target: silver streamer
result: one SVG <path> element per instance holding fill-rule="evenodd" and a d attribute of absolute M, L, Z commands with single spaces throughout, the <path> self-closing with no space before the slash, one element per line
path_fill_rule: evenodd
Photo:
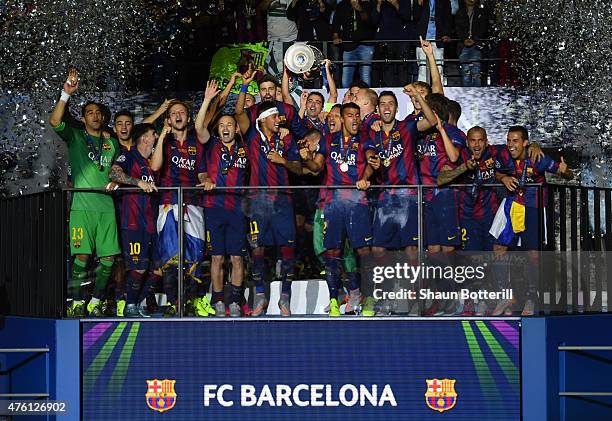
<path fill-rule="evenodd" d="M 81 78 L 78 94 L 71 105 L 73 114 L 78 114 L 82 102 L 89 99 L 107 102 L 115 112 L 119 103 L 135 110 L 134 104 L 126 103 L 129 82 L 139 80 L 147 44 L 153 45 L 157 65 L 172 66 L 177 55 L 187 53 L 182 50 L 185 25 L 211 11 L 183 1 L 105 0 L 88 1 L 70 0 L 37 0 L 27 1 L 8 0 L 0 3 L 0 170 L 0 193 L 25 194 L 63 185 L 66 177 L 66 149 L 47 126 L 48 114 L 57 98 L 69 67 L 79 68 Z M 510 39 L 519 49 L 518 59 L 512 61 L 521 81 L 521 88 L 514 89 L 508 101 L 518 112 L 514 122 L 528 125 L 535 140 L 546 139 L 546 146 L 554 146 L 581 156 L 581 183 L 609 186 L 612 180 L 610 163 L 612 131 L 612 2 L 608 0 L 482 0 L 496 6 L 497 24 L 496 33 L 503 39 Z M 163 92 L 165 87 L 163 78 L 154 87 Z M 175 94 L 161 94 L 159 100 Z"/>
<path fill-rule="evenodd" d="M 519 54 L 512 64 L 517 71 L 523 87 L 529 95 L 530 125 L 540 131 L 549 132 L 551 123 L 560 129 L 552 146 L 563 148 L 572 148 L 575 154 L 582 154 L 580 182 L 589 185 L 612 186 L 612 168 L 609 163 L 612 150 L 612 4 L 609 0 L 524 0 L 499 2 L 497 6 L 498 32 L 502 39 L 508 39 L 518 46 Z"/>
<path fill-rule="evenodd" d="M 46 120 L 51 109 L 58 97 L 69 67 L 76 67 L 81 75 L 77 101 L 92 99 L 102 91 L 122 91 L 128 81 L 138 78 L 140 69 L 134 63 L 141 63 L 144 57 L 144 45 L 156 32 L 156 24 L 149 15 L 152 6 L 141 0 L 104 0 L 88 1 L 68 0 L 22 1 L 8 0 L 0 14 L 0 88 L 0 135 L 0 178 L 6 181 L 5 187 L 0 184 L 0 191 L 6 190 L 10 194 L 24 194 L 59 185 L 65 171 L 66 152 L 49 130 Z M 80 104 L 73 103 L 73 114 L 80 111 Z"/>

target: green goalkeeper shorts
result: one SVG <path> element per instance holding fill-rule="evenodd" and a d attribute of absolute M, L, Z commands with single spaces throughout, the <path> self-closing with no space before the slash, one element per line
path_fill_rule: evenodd
<path fill-rule="evenodd" d="M 81 254 L 85 254 L 90 255 L 95 253 L 98 257 L 114 256 L 121 253 L 118 240 L 116 217 L 114 212 L 102 212 L 78 210 L 73 210 L 70 212 L 69 233 L 70 246 L 72 255 Z"/>

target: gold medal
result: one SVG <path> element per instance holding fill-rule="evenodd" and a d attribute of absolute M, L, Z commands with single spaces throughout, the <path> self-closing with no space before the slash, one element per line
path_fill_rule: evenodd
<path fill-rule="evenodd" d="M 343 162 L 340 166 L 340 170 L 343 172 L 347 172 L 349 169 L 349 165 L 345 162 Z"/>
<path fill-rule="evenodd" d="M 383 165 L 386 167 L 389 167 L 391 162 L 390 159 L 386 158 L 388 159 L 386 159 L 383 161 Z"/>

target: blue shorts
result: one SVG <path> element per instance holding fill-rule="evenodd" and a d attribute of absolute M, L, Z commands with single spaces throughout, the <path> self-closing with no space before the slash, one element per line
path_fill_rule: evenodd
<path fill-rule="evenodd" d="M 438 194 L 434 195 L 431 201 L 425 202 L 424 207 L 425 237 L 425 245 L 459 246 L 461 243 L 457 200 L 455 189 L 442 189 Z"/>
<path fill-rule="evenodd" d="M 205 208 L 205 214 L 206 226 L 207 230 L 206 235 L 207 235 L 206 242 L 209 255 L 219 255 L 242 256 L 246 253 L 246 218 L 241 210 L 229 210 L 221 208 Z"/>
<path fill-rule="evenodd" d="M 516 235 L 509 241 L 503 242 L 499 240 L 496 241 L 497 244 L 513 248 L 518 248 L 522 250 L 539 250 L 541 245 L 546 237 L 545 238 L 545 233 L 540 233 L 540 224 L 541 210 L 534 207 L 525 207 L 525 231 Z M 520 246 L 519 243 L 519 238 L 520 240 Z"/>
<path fill-rule="evenodd" d="M 270 198 L 265 196 L 258 196 L 251 199 L 249 205 L 249 234 L 248 236 L 251 247 L 284 246 L 294 247 L 296 234 L 295 227 L 295 220 L 293 206 L 289 200 L 283 200 L 282 195 L 275 200 L 270 200 Z"/>
<path fill-rule="evenodd" d="M 480 219 L 464 218 L 461 221 L 461 239 L 463 243 L 463 250 L 468 251 L 492 251 L 495 239 L 489 232 L 495 215 L 491 216 Z"/>
<path fill-rule="evenodd" d="M 351 248 L 369 247 L 372 243 L 372 226 L 369 205 L 358 202 L 332 200 L 331 202 L 326 202 L 324 212 L 324 249 L 344 249 L 345 239 L 348 238 Z"/>
<path fill-rule="evenodd" d="M 378 202 L 374 217 L 373 230 L 373 246 L 389 249 L 395 249 L 404 248 L 408 246 L 416 246 L 418 243 L 418 215 L 417 196 L 404 194 L 405 193 L 396 194 L 385 192 L 382 198 Z"/>
<path fill-rule="evenodd" d="M 156 269 L 159 265 L 157 250 L 157 233 L 149 233 L 144 230 L 137 230 L 121 229 L 121 242 L 126 270 L 139 270 Z"/>
<path fill-rule="evenodd" d="M 317 206 L 317 202 L 319 197 L 319 189 L 296 189 L 293 194 L 294 202 L 294 211 L 296 215 L 301 215 L 305 217 L 306 223 L 313 224 L 314 222 L 314 214 L 316 210 Z"/>

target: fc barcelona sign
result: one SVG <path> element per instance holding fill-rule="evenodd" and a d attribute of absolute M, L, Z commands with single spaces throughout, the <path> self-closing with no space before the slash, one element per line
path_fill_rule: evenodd
<path fill-rule="evenodd" d="M 161 380 L 156 379 L 152 380 L 147 380 L 147 386 L 146 401 L 149 408 L 158 412 L 164 412 L 171 409 L 175 406 L 177 395 L 174 388 L 176 381 L 167 379 Z"/>
<path fill-rule="evenodd" d="M 427 385 L 427 390 L 425 395 L 427 406 L 432 409 L 441 413 L 451 409 L 455 406 L 457 399 L 457 394 L 454 388 L 456 380 L 444 379 L 440 380 L 436 379 L 426 379 Z"/>

